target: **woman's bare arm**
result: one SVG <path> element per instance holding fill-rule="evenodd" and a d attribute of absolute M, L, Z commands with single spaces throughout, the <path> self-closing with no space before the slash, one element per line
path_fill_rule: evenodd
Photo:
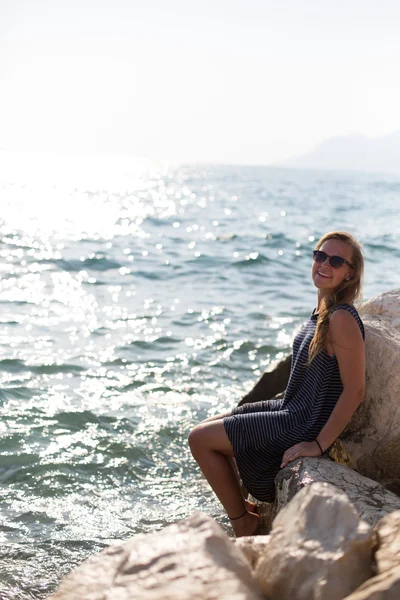
<path fill-rule="evenodd" d="M 337 359 L 343 387 L 343 391 L 330 417 L 317 438 L 319 443 L 324 450 L 332 444 L 342 432 L 363 399 L 365 392 L 365 356 L 364 343 L 360 329 L 354 317 L 347 311 L 342 308 L 334 312 L 330 320 L 329 330 L 331 342 Z"/>

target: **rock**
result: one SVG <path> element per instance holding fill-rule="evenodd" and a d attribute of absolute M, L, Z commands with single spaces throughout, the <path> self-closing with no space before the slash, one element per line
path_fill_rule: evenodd
<path fill-rule="evenodd" d="M 172 525 L 157 533 L 136 536 L 131 540 L 111 546 L 84 562 L 63 580 L 58 591 L 49 598 L 53 600 L 130 600 L 134 598 L 145 600 L 260 600 L 264 598 L 251 572 L 250 566 L 241 551 L 234 546 L 218 524 L 209 517 L 200 513 L 195 513 L 189 518 Z"/>
<path fill-rule="evenodd" d="M 380 484 L 363 476 L 350 468 L 332 461 L 326 458 L 316 457 L 298 459 L 279 472 L 275 480 L 276 488 L 276 497 L 272 517 L 276 515 L 294 496 L 300 489 L 314 482 L 326 482 L 345 492 L 357 510 L 362 520 L 373 526 L 384 516 L 391 512 L 400 509 L 400 497 L 389 491 Z"/>
<path fill-rule="evenodd" d="M 394 567 L 400 568 L 400 509 L 389 514 L 380 520 L 376 527 L 379 547 L 375 555 L 378 572 L 383 573 Z"/>
<path fill-rule="evenodd" d="M 366 582 L 345 600 L 398 600 L 400 597 L 400 511 L 397 510 L 381 519 L 376 526 L 376 530 L 379 546 L 375 556 L 378 575 L 370 579 Z"/>
<path fill-rule="evenodd" d="M 391 491 L 400 494 L 400 462 L 397 458 L 400 454 L 400 296 L 400 290 L 393 290 L 366 303 L 360 311 L 365 326 L 366 336 L 366 391 L 365 398 L 332 450 L 330 455 L 335 460 L 349 465 L 364 475 L 381 483 Z"/>
<path fill-rule="evenodd" d="M 359 311 L 363 316 L 367 315 L 374 316 L 380 316 L 386 319 L 392 327 L 398 327 L 400 324 L 400 289 L 396 289 L 384 293 L 364 303 Z"/>
<path fill-rule="evenodd" d="M 400 568 L 394 568 L 388 572 L 384 573 L 370 579 L 361 586 L 353 593 L 345 598 L 345 600 L 399 600 L 400 596 Z"/>
<path fill-rule="evenodd" d="M 377 577 L 373 577 L 366 582 L 352 594 L 346 600 L 398 600 L 400 597 L 400 510 L 396 510 L 379 521 L 375 528 L 378 540 L 378 549 L 375 555 L 376 566 L 378 573 Z"/>
<path fill-rule="evenodd" d="M 291 463 L 279 472 L 275 480 L 276 497 L 274 503 L 257 502 L 258 510 L 263 522 L 263 532 L 269 533 L 274 519 L 281 509 L 287 505 L 299 490 L 315 482 L 325 482 L 333 485 L 347 494 L 350 500 L 355 506 L 361 518 L 373 527 L 383 517 L 389 513 L 400 509 L 400 497 L 386 489 L 380 484 L 363 476 L 352 469 L 341 464 L 336 463 L 326 458 L 314 457 L 312 458 L 301 458 Z M 249 496 L 250 501 L 256 500 Z"/>
<path fill-rule="evenodd" d="M 269 542 L 270 542 L 270 535 L 258 535 L 254 536 L 235 538 L 231 538 L 232 543 L 233 543 L 242 551 L 249 563 L 252 569 L 254 569 L 258 561 L 262 555 L 267 555 Z"/>
<path fill-rule="evenodd" d="M 248 394 L 242 398 L 238 405 L 240 406 L 246 403 L 253 403 L 261 400 L 272 399 L 283 392 L 286 388 L 290 373 L 292 355 L 289 355 L 277 363 L 268 371 L 266 371 Z"/>
<path fill-rule="evenodd" d="M 365 583 L 345 600 L 398 600 L 400 597 L 400 511 L 395 511 L 379 521 L 376 527 L 379 547 L 375 555 L 376 564 L 378 572 L 377 576 L 372 578 Z"/>
<path fill-rule="evenodd" d="M 257 561 L 254 574 L 267 597 L 282 600 L 341 600 L 373 575 L 372 566 L 374 535 L 372 529 L 367 523 L 360 521 L 356 510 L 345 494 L 333 486 L 326 483 L 314 483 L 301 490 L 278 515 L 274 521 L 268 546 L 268 553 Z"/>

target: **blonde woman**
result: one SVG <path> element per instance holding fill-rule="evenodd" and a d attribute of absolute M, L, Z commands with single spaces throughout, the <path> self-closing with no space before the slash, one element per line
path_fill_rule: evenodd
<path fill-rule="evenodd" d="M 272 502 L 274 498 L 274 480 L 279 469 L 301 456 L 319 456 L 325 453 L 344 429 L 364 397 L 365 375 L 364 328 L 354 304 L 360 298 L 363 272 L 363 259 L 361 247 L 349 233 L 335 231 L 324 235 L 319 241 L 313 254 L 312 281 L 318 292 L 317 306 L 301 331 L 294 339 L 290 377 L 284 397 L 278 400 L 266 400 L 242 405 L 225 414 L 207 419 L 195 427 L 189 434 L 189 443 L 192 454 L 227 513 L 236 536 L 254 535 L 257 531 L 260 519 L 254 504 L 244 501 L 232 459 L 234 458 L 242 481 L 251 494 L 260 501 Z"/>

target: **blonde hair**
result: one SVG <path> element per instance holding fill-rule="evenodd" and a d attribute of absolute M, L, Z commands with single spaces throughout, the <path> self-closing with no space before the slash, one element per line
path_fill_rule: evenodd
<path fill-rule="evenodd" d="M 354 304 L 361 302 L 362 292 L 362 283 L 364 268 L 364 260 L 361 246 L 352 235 L 346 232 L 334 231 L 326 234 L 319 240 L 316 246 L 317 251 L 329 239 L 338 240 L 348 244 L 352 247 L 352 275 L 349 281 L 345 280 L 330 294 L 323 299 L 320 304 L 319 309 L 316 329 L 309 348 L 309 357 L 308 364 L 312 361 L 318 353 L 322 351 L 326 346 L 330 317 L 334 309 L 337 305 L 345 303 Z"/>

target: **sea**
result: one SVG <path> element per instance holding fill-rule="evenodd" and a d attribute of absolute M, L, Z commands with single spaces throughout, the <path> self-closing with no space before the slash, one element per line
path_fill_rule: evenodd
<path fill-rule="evenodd" d="M 231 409 L 250 390 L 262 373 L 289 352 L 292 340 L 317 303 L 311 276 L 312 251 L 320 235 L 336 229 L 349 231 L 363 244 L 365 258 L 364 299 L 400 286 L 400 176 L 269 167 L 140 161 L 129 157 L 63 157 L 14 155 L 0 161 L 0 593 L 0 600 L 33 600 L 47 597 L 72 568 L 110 544 L 161 529 L 199 510 L 211 516 L 229 533 L 228 521 L 191 456 L 186 442 L 189 430 L 202 419 Z"/>

